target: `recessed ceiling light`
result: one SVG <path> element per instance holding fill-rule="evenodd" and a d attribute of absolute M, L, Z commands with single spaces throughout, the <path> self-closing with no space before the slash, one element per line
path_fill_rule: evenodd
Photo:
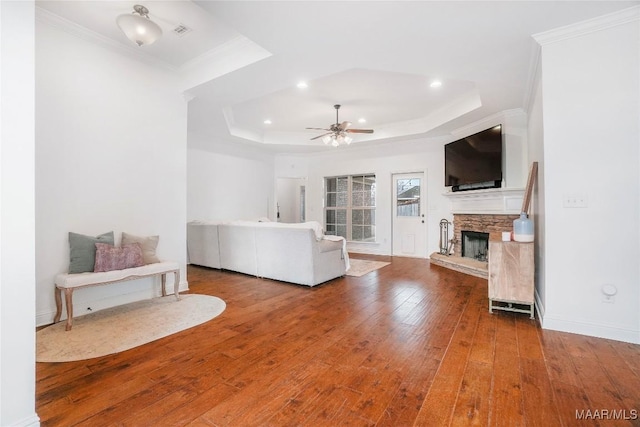
<path fill-rule="evenodd" d="M 308 85 L 306 82 L 302 81 L 300 82 L 296 85 L 299 89 L 305 89 L 309 86 Z"/>
<path fill-rule="evenodd" d="M 442 82 L 438 80 L 433 80 L 435 81 L 431 82 L 430 87 L 435 88 L 442 86 Z"/>
<path fill-rule="evenodd" d="M 366 119 L 364 118 L 360 118 L 359 120 L 358 118 L 358 123 L 366 123 Z"/>
<path fill-rule="evenodd" d="M 267 125 L 273 124 L 271 123 L 273 122 L 269 119 L 265 119 L 263 123 Z"/>

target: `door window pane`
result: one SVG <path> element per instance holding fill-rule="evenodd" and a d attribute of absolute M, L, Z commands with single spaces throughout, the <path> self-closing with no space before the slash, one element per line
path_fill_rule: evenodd
<path fill-rule="evenodd" d="M 397 216 L 407 217 L 408 216 L 414 217 L 415 216 L 420 216 L 420 179 L 416 178 L 411 179 L 397 179 Z"/>

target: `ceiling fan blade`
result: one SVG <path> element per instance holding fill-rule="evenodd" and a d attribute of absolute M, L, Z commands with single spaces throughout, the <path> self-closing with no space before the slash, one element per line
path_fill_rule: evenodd
<path fill-rule="evenodd" d="M 350 133 L 365 133 L 369 134 L 374 133 L 374 130 L 372 129 L 346 129 L 345 132 Z"/>
<path fill-rule="evenodd" d="M 321 128 L 308 127 L 304 129 L 311 130 L 318 130 L 331 131 L 331 129 Z"/>
<path fill-rule="evenodd" d="M 344 121 L 338 125 L 338 129 L 342 131 L 347 129 L 352 123 L 348 121 Z"/>
<path fill-rule="evenodd" d="M 309 140 L 313 140 L 324 137 L 324 136 L 332 134 L 334 132 L 329 132 L 312 138 Z"/>

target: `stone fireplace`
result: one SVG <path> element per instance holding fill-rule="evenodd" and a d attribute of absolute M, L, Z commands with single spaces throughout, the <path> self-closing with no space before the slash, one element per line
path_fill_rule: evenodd
<path fill-rule="evenodd" d="M 481 253 L 471 256 L 463 256 L 462 248 L 464 240 L 462 232 L 465 231 L 465 237 L 472 236 L 473 241 L 480 235 L 488 243 L 489 239 L 502 240 L 501 232 L 511 232 L 513 228 L 513 221 L 518 218 L 522 208 L 524 189 L 518 188 L 501 188 L 495 189 L 477 190 L 445 193 L 444 196 L 450 200 L 453 217 L 453 235 L 449 234 L 449 239 L 453 239 L 453 247 L 451 255 L 444 255 L 437 252 L 430 255 L 430 259 L 433 264 L 448 268 L 479 277 L 488 278 L 486 257 L 490 255 L 479 242 L 471 243 L 476 248 L 472 250 Z M 465 241 L 465 249 L 469 243 Z M 475 255 L 481 255 L 479 260 Z"/>
<path fill-rule="evenodd" d="M 512 231 L 513 225 L 513 221 L 519 217 L 519 215 L 511 214 L 453 214 L 453 224 L 454 232 L 453 236 L 454 242 L 454 248 L 453 255 L 459 257 L 463 257 L 462 248 L 463 238 L 462 231 L 487 234 L 489 238 L 500 240 L 502 231 Z"/>

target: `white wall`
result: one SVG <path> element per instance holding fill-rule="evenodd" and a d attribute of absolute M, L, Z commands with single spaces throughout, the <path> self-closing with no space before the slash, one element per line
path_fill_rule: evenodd
<path fill-rule="evenodd" d="M 162 259 L 176 261 L 182 266 L 182 279 L 186 278 L 186 169 L 187 107 L 176 76 L 91 41 L 79 38 L 51 26 L 41 16 L 36 25 L 36 212 L 37 308 L 38 323 L 51 323 L 55 310 L 53 281 L 56 274 L 67 270 L 69 258 L 68 231 L 93 235 L 113 230 L 118 244 L 122 231 L 138 235 L 159 235 L 158 256 Z M 74 294 L 75 315 L 85 314 L 88 306 L 95 310 L 130 301 L 159 295 L 159 278 L 85 289 Z M 180 288 L 186 289 L 186 280 Z"/>
<path fill-rule="evenodd" d="M 640 257 L 640 163 L 638 118 L 640 114 L 639 95 L 640 68 L 638 47 L 639 27 L 636 13 L 635 21 L 578 33 L 577 37 L 565 37 L 542 44 L 542 85 L 544 133 L 545 275 L 545 315 L 543 325 L 547 328 L 640 343 L 640 275 L 638 264 Z M 588 200 L 588 208 L 563 208 L 563 196 L 568 194 L 585 194 Z M 601 288 L 604 284 L 614 284 L 618 290 L 614 304 L 604 303 Z"/>
<path fill-rule="evenodd" d="M 205 150 L 190 148 L 188 152 L 188 190 L 187 205 L 188 221 L 199 220 L 224 221 L 238 219 L 255 219 L 266 216 L 275 221 L 274 178 L 273 156 L 257 153 L 249 156 L 227 153 L 223 154 Z M 190 139 L 199 137 L 190 135 Z"/>
<path fill-rule="evenodd" d="M 0 202 L 0 426 L 36 426 L 40 423 L 35 411 L 35 272 L 34 137 L 34 2 L 17 2 L 1 1 L 0 6 L 0 161 L 1 183 Z"/>

